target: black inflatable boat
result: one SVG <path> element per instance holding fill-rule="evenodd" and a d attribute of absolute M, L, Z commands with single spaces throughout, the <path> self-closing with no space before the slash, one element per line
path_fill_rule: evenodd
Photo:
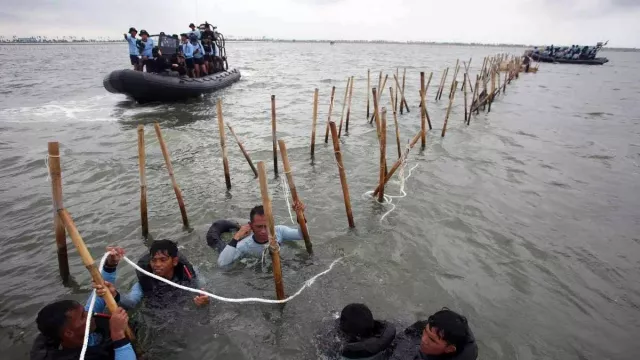
<path fill-rule="evenodd" d="M 534 53 L 530 55 L 533 60 L 541 62 L 568 64 L 596 65 L 602 65 L 608 62 L 608 59 L 603 57 L 591 59 L 571 59 L 555 57 L 547 56 Z"/>
<path fill-rule="evenodd" d="M 169 101 L 182 100 L 187 98 L 196 97 L 202 94 L 212 92 L 228 86 L 240 79 L 240 72 L 236 69 L 220 72 L 210 75 L 198 78 L 181 77 L 174 73 L 156 74 L 126 69 L 113 71 L 104 78 L 103 83 L 105 89 L 112 93 L 118 93 L 127 95 L 140 102 L 163 101 Z"/>

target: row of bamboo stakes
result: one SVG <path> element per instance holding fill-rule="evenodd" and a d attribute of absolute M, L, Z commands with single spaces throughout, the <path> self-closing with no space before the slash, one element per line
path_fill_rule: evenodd
<path fill-rule="evenodd" d="M 384 201 L 384 189 L 386 184 L 396 172 L 411 149 L 421 140 L 422 150 L 426 145 L 426 125 L 431 130 L 432 124 L 427 107 L 426 97 L 433 75 L 432 71 L 425 83 L 425 72 L 420 73 L 420 97 L 421 127 L 417 134 L 413 136 L 404 152 L 401 146 L 397 115 L 399 104 L 401 114 L 409 109 L 405 95 L 406 68 L 403 72 L 402 85 L 399 80 L 399 72 L 397 68 L 393 78 L 395 85 L 395 96 L 393 86 L 389 87 L 390 107 L 394 124 L 398 158 L 389 169 L 386 162 L 387 130 L 387 108 L 381 106 L 381 99 L 388 77 L 380 72 L 377 87 L 370 88 L 370 70 L 367 71 L 367 118 L 369 123 L 375 121 L 380 151 L 380 166 L 377 186 L 373 194 L 380 202 Z M 521 59 L 501 54 L 485 58 L 480 73 L 476 75 L 475 86 L 472 86 L 469 70 L 471 62 L 463 62 L 464 70 L 461 90 L 464 94 L 465 122 L 469 126 L 472 112 L 479 113 L 480 107 L 491 109 L 491 105 L 496 95 L 506 93 L 506 85 L 519 76 Z M 54 208 L 54 227 L 60 276 L 66 283 L 70 276 L 67 254 L 66 233 L 70 236 L 93 280 L 98 284 L 105 284 L 70 215 L 63 206 L 62 184 L 59 145 L 56 141 L 48 145 L 49 162 Z M 330 133 L 338 169 L 348 223 L 351 228 L 355 227 L 345 169 L 339 141 L 342 134 L 342 126 L 345 119 L 345 133 L 348 133 L 354 83 L 354 76 L 347 78 L 339 126 L 332 119 L 336 87 L 332 87 L 325 136 L 326 144 Z M 278 246 L 275 237 L 275 224 L 267 184 L 266 165 L 262 160 L 255 167 L 249 154 L 230 124 L 226 123 L 227 127 L 252 171 L 259 181 L 263 205 L 270 232 L 269 249 L 272 260 L 276 295 L 279 300 L 285 297 Z M 274 173 L 278 175 L 278 147 L 284 170 L 294 203 L 300 202 L 300 197 L 296 189 L 285 143 L 283 139 L 277 139 L 276 128 L 276 97 L 271 95 L 271 117 L 273 148 Z M 138 158 L 140 182 L 140 208 L 142 235 L 146 237 L 149 233 L 147 202 L 147 189 L 145 165 L 146 159 L 144 125 L 138 125 Z M 170 156 L 159 124 L 155 123 L 154 128 L 177 200 L 184 228 L 190 227 L 182 192 L 175 178 Z M 232 189 L 226 142 L 222 103 L 218 99 L 216 107 L 226 189 Z M 441 133 L 444 138 L 458 85 L 457 76 L 461 68 L 457 60 L 449 93 L 449 101 Z M 319 91 L 316 87 L 313 96 L 311 148 L 310 153 L 314 155 L 318 111 Z M 308 253 L 313 254 L 312 246 L 303 210 L 296 208 L 296 214 Z M 445 68 L 436 93 L 436 101 L 442 97 L 449 69 Z M 114 300 L 108 292 L 104 298 L 110 311 L 114 311 L 117 306 Z M 506 66 L 504 81 L 500 85 L 500 71 Z M 470 105 L 467 97 L 469 90 L 472 94 Z"/>

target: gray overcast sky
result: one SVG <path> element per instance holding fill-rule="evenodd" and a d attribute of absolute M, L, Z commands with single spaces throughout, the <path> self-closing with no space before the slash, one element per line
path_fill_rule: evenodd
<path fill-rule="evenodd" d="M 0 35 L 24 37 L 34 35 L 58 36 L 69 35 L 90 37 L 105 36 L 118 37 L 131 26 L 154 33 L 161 31 L 170 33 L 186 31 L 190 22 L 202 23 L 206 20 L 218 26 L 222 34 L 238 36 L 260 36 L 303 39 L 362 39 L 448 41 L 493 43 L 560 44 L 594 44 L 598 41 L 610 40 L 610 45 L 618 47 L 640 47 L 640 0 L 398 0 L 239 0 L 223 1 L 129 0 L 0 0 Z"/>

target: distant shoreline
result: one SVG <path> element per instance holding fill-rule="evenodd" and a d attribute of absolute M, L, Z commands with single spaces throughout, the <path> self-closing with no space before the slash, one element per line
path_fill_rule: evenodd
<path fill-rule="evenodd" d="M 269 39 L 253 39 L 241 38 L 239 39 L 224 39 L 229 42 L 261 42 L 284 43 L 324 43 L 329 44 L 332 42 L 336 44 L 375 44 L 404 45 L 424 45 L 447 46 L 466 46 L 489 47 L 529 48 L 532 48 L 536 45 L 514 44 L 500 44 L 478 43 L 442 42 L 407 41 L 359 40 L 301 40 Z M 9 41 L 0 41 L 0 45 L 71 45 L 122 44 L 127 42 L 123 40 L 100 41 L 92 40 L 84 41 L 50 42 L 26 41 L 17 42 Z M 640 48 L 626 48 L 606 47 L 601 50 L 604 51 L 640 52 Z"/>

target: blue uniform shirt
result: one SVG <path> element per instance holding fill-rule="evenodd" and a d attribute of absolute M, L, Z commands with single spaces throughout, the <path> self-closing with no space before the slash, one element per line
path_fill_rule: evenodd
<path fill-rule="evenodd" d="M 186 60 L 187 59 L 193 58 L 194 52 L 194 47 L 192 44 L 188 43 L 182 45 L 182 50 Z"/>
<path fill-rule="evenodd" d="M 203 58 L 204 54 L 204 49 L 201 43 L 199 42 L 195 45 L 192 44 L 194 48 L 194 58 Z M 196 53 L 195 50 L 197 49 L 200 51 Z"/>
<path fill-rule="evenodd" d="M 252 234 L 237 242 L 236 248 L 227 244 L 217 259 L 218 266 L 225 267 L 230 265 L 239 259 L 250 256 L 253 257 L 260 257 L 268 243 L 264 244 L 257 243 L 254 239 Z M 276 240 L 280 244 L 285 241 L 293 241 L 302 240 L 303 236 L 300 229 L 296 229 L 285 226 L 280 225 L 275 226 Z"/>
<path fill-rule="evenodd" d="M 141 55 L 144 56 L 148 56 L 146 57 L 152 58 L 152 50 L 154 46 L 154 42 L 153 39 L 149 38 L 148 37 L 146 42 L 144 42 L 145 46 L 143 51 Z"/>
<path fill-rule="evenodd" d="M 129 34 L 127 34 L 126 37 L 126 39 L 129 45 L 129 54 L 131 55 L 138 56 L 139 54 L 138 47 L 137 49 L 136 43 L 136 39 Z"/>

